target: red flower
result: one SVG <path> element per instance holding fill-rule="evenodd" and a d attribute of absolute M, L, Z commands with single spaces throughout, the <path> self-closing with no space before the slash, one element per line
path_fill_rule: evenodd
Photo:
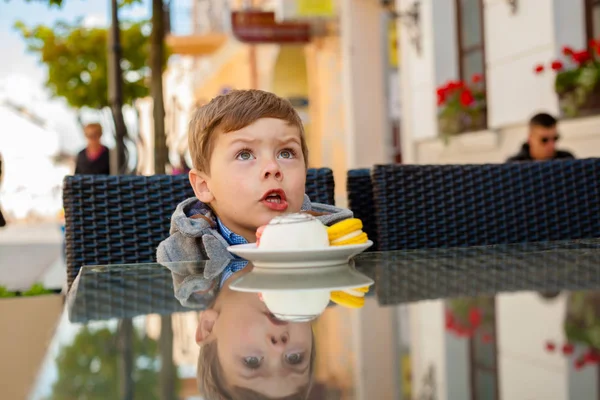
<path fill-rule="evenodd" d="M 589 48 L 595 48 L 597 45 L 599 41 L 595 39 L 593 39 L 593 38 L 589 40 L 588 44 Z"/>
<path fill-rule="evenodd" d="M 588 350 L 584 356 L 584 360 L 587 364 L 588 363 L 596 364 L 600 362 L 600 356 L 595 350 L 591 349 L 589 350 Z"/>
<path fill-rule="evenodd" d="M 448 310 L 446 310 L 445 320 L 445 324 L 447 329 L 451 329 L 455 328 L 456 325 L 454 317 L 452 313 Z"/>
<path fill-rule="evenodd" d="M 561 61 L 557 60 L 556 60 L 552 62 L 551 67 L 554 71 L 559 71 L 563 69 L 563 64 Z"/>
<path fill-rule="evenodd" d="M 439 106 L 443 105 L 446 101 L 447 97 L 447 90 L 444 88 L 439 88 L 437 91 L 437 105 Z"/>
<path fill-rule="evenodd" d="M 472 82 L 474 83 L 478 83 L 482 81 L 483 79 L 483 75 L 481 74 L 474 74 L 472 77 Z"/>
<path fill-rule="evenodd" d="M 540 64 L 536 66 L 534 70 L 536 74 L 539 74 L 543 72 L 544 70 L 544 66 L 541 64 Z"/>
<path fill-rule="evenodd" d="M 591 58 L 589 51 L 585 50 L 582 51 L 573 53 L 572 56 L 573 62 L 574 60 L 577 64 L 581 65 L 589 61 Z"/>
<path fill-rule="evenodd" d="M 564 46 L 562 50 L 562 54 L 566 56 L 571 56 L 574 52 L 572 48 L 568 46 Z"/>
<path fill-rule="evenodd" d="M 574 346 L 571 344 L 564 344 L 562 350 L 563 354 L 568 355 L 569 355 L 573 354 L 574 350 Z"/>
<path fill-rule="evenodd" d="M 546 346 L 545 346 L 547 351 L 551 352 L 555 351 L 556 347 L 554 343 L 550 341 L 548 341 L 547 343 L 546 341 Z"/>
<path fill-rule="evenodd" d="M 575 365 L 575 369 L 578 370 L 582 369 L 585 365 L 585 360 L 583 358 L 579 358 L 581 359 L 576 360 L 574 364 Z"/>
<path fill-rule="evenodd" d="M 480 310 L 478 308 L 474 308 L 470 310 L 469 315 L 469 319 L 470 323 L 473 328 L 477 328 L 481 323 L 482 318 L 482 314 Z M 462 94 L 461 96 L 461 103 L 462 101 Z M 463 92 L 464 93 L 467 91 Z"/>
<path fill-rule="evenodd" d="M 460 97 L 460 103 L 464 106 L 466 107 L 470 105 L 474 102 L 474 97 L 472 93 L 469 89 L 466 89 L 461 92 Z"/>
<path fill-rule="evenodd" d="M 456 90 L 464 88 L 464 82 L 460 81 L 449 81 L 446 87 L 447 91 L 451 92 Z"/>

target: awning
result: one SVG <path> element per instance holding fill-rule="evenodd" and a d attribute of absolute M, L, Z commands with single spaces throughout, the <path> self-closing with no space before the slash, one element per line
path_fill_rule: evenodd
<path fill-rule="evenodd" d="M 228 39 L 226 34 L 222 33 L 208 33 L 204 34 L 184 35 L 167 35 L 166 42 L 173 54 L 190 55 L 194 55 L 198 56 L 203 55 L 209 55 L 217 51 Z"/>

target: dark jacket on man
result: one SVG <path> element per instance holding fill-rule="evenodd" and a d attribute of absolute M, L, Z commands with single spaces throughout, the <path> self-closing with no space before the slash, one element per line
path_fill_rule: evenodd
<path fill-rule="evenodd" d="M 508 158 L 506 162 L 530 161 L 534 161 L 530 153 L 530 148 L 528 143 L 524 143 L 522 146 L 520 151 L 515 155 Z M 565 151 L 557 150 L 552 160 L 569 159 L 575 159 L 575 157 L 572 153 Z"/>

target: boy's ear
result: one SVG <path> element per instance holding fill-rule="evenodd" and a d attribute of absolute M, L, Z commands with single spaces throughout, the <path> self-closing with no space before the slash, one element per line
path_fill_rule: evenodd
<path fill-rule="evenodd" d="M 212 309 L 211 309 L 200 312 L 199 319 L 196 335 L 196 344 L 200 345 L 204 344 L 207 339 L 211 334 L 215 323 L 218 318 L 219 314 L 218 312 Z"/>
<path fill-rule="evenodd" d="M 202 203 L 209 204 L 215 199 L 210 190 L 208 183 L 209 179 L 208 175 L 203 172 L 199 171 L 195 169 L 191 169 L 189 173 L 189 177 L 190 183 L 196 196 Z"/>

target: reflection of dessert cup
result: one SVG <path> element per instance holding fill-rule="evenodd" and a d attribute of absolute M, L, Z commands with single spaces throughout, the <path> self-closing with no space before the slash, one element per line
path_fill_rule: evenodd
<path fill-rule="evenodd" d="M 270 291 L 262 293 L 261 297 L 266 306 L 275 317 L 280 320 L 298 322 L 310 321 L 318 317 L 326 308 L 329 303 L 330 295 L 329 290 L 320 290 L 316 291 Z"/>
<path fill-rule="evenodd" d="M 335 246 L 352 245 L 366 243 L 368 240 L 367 234 L 362 231 L 363 225 L 361 220 L 356 218 L 347 219 L 337 223 L 327 228 L 328 237 L 331 246 Z"/>
<path fill-rule="evenodd" d="M 276 217 L 270 221 L 268 225 L 262 227 L 257 230 L 257 246 L 261 249 L 274 250 L 311 250 L 329 247 L 329 239 L 326 227 L 317 219 L 307 214 L 299 214 L 290 214 Z"/>

